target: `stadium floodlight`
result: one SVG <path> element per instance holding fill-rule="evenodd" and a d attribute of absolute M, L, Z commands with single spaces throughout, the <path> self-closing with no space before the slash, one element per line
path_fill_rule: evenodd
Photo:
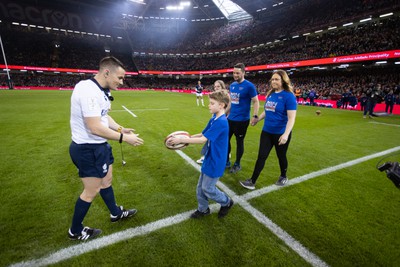
<path fill-rule="evenodd" d="M 131 2 L 141 4 L 147 4 L 143 1 L 145 0 L 129 0 L 129 2 Z"/>
<path fill-rule="evenodd" d="M 329 27 L 328 30 L 332 30 L 338 28 L 335 26 L 331 27 Z"/>
<path fill-rule="evenodd" d="M 169 10 L 183 10 L 183 6 L 166 6 L 166 9 Z"/>
<path fill-rule="evenodd" d="M 367 18 L 365 19 L 361 19 L 360 22 L 364 22 L 372 20 L 372 18 Z"/>
<path fill-rule="evenodd" d="M 378 64 L 385 64 L 388 62 L 386 61 L 378 61 L 374 64 L 380 65 Z"/>
<path fill-rule="evenodd" d="M 349 23 L 343 24 L 343 27 L 347 27 L 348 26 L 353 25 L 353 22 L 351 22 Z"/>
<path fill-rule="evenodd" d="M 381 18 L 389 16 L 392 16 L 394 14 L 392 12 L 390 13 L 383 14 L 379 16 Z"/>
<path fill-rule="evenodd" d="M 182 10 L 186 7 L 189 7 L 190 6 L 190 2 L 188 1 L 183 1 L 178 4 L 180 5 L 169 5 L 165 7 L 165 9 L 170 10 Z"/>

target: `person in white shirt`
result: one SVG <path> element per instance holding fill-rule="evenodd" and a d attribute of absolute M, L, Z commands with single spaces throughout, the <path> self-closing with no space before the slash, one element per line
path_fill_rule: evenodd
<path fill-rule="evenodd" d="M 125 67 L 119 60 L 113 57 L 105 57 L 100 62 L 98 73 L 91 79 L 81 81 L 75 86 L 71 98 L 71 112 L 70 123 L 72 135 L 72 141 L 69 149 L 71 158 L 78 170 L 84 189 L 76 202 L 71 227 L 68 232 L 68 237 L 72 240 L 85 240 L 93 238 L 100 234 L 102 230 L 83 226 L 83 221 L 95 197 L 99 193 L 110 211 L 111 222 L 116 222 L 122 219 L 131 217 L 138 211 L 135 209 L 125 209 L 121 206 L 117 206 L 112 186 L 112 165 L 114 161 L 111 147 L 106 140 L 118 140 L 120 143 L 125 142 L 133 146 L 143 145 L 143 140 L 135 134 L 133 128 L 124 128 L 113 119 L 108 113 L 111 106 L 110 102 L 113 98 L 109 95 L 110 89 L 115 90 L 118 86 L 122 85 L 125 75 Z"/>
<path fill-rule="evenodd" d="M 202 85 L 200 80 L 199 80 L 197 85 L 195 86 L 196 94 L 196 102 L 198 107 L 199 105 L 199 99 L 201 102 L 202 106 L 206 106 L 204 104 L 203 95 L 203 91 L 204 89 Z"/>

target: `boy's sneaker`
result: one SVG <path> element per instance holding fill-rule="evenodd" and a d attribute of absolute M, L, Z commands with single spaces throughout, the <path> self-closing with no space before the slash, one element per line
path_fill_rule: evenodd
<path fill-rule="evenodd" d="M 241 168 L 240 164 L 234 163 L 234 164 L 230 170 L 231 171 L 229 172 L 234 174 L 240 171 L 241 169 Z"/>
<path fill-rule="evenodd" d="M 80 234 L 73 234 L 71 231 L 71 229 L 69 229 L 68 234 L 69 239 L 74 240 L 78 240 L 87 241 L 85 240 L 91 239 L 101 234 L 102 231 L 99 229 L 84 227 Z"/>
<path fill-rule="evenodd" d="M 210 214 L 210 210 L 208 207 L 207 210 L 204 212 L 200 212 L 202 211 L 197 210 L 189 216 L 192 218 L 197 219 L 205 216 Z"/>
<path fill-rule="evenodd" d="M 284 186 L 287 182 L 288 181 L 287 177 L 282 177 L 281 175 L 277 181 L 276 181 L 275 185 L 280 186 Z"/>
<path fill-rule="evenodd" d="M 202 157 L 196 161 L 198 164 L 202 164 L 204 159 L 204 157 Z"/>
<path fill-rule="evenodd" d="M 249 189 L 250 190 L 254 190 L 255 188 L 255 184 L 253 183 L 251 178 L 249 179 L 248 179 L 244 181 L 239 181 L 241 185 L 245 188 Z"/>
<path fill-rule="evenodd" d="M 231 208 L 233 206 L 234 202 L 231 198 L 230 201 L 228 205 L 224 207 L 222 205 L 219 212 L 218 213 L 218 218 L 222 218 L 226 216 Z"/>
<path fill-rule="evenodd" d="M 114 216 L 111 214 L 110 213 L 111 222 L 116 222 L 122 219 L 131 217 L 137 213 L 137 210 L 135 209 L 131 209 L 127 210 L 123 209 L 123 206 L 120 206 L 120 210 L 123 212 L 120 215 Z"/>
<path fill-rule="evenodd" d="M 225 168 L 230 168 L 231 167 L 231 163 L 229 160 L 227 163 L 226 161 L 226 165 Z"/>

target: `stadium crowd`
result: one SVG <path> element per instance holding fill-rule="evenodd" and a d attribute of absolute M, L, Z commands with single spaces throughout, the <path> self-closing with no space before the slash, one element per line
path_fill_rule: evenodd
<path fill-rule="evenodd" d="M 317 99 L 336 100 L 341 98 L 344 92 L 351 91 L 349 92 L 359 100 L 368 89 L 373 88 L 379 84 L 381 85 L 380 93 L 382 100 L 392 89 L 396 98 L 396 104 L 400 104 L 400 80 L 399 73 L 397 68 L 373 68 L 354 71 L 338 70 L 306 72 L 289 72 L 295 89 L 301 89 L 302 98 L 307 99 L 310 91 L 315 90 Z M 71 88 L 81 79 L 91 78 L 91 74 L 51 74 L 32 72 L 27 72 L 23 73 L 12 73 L 12 80 L 15 86 L 26 87 L 48 87 Z M 160 89 L 171 90 L 176 89 L 193 91 L 198 79 L 170 76 L 166 75 L 161 78 L 156 76 L 127 76 L 123 88 Z M 255 84 L 259 93 L 264 94 L 269 90 L 268 81 L 272 73 L 268 73 L 258 74 L 251 73 L 247 78 Z M 216 79 L 222 79 L 227 84 L 233 82 L 232 75 L 228 73 L 227 77 L 211 77 L 203 76 L 202 83 L 206 91 L 213 91 L 212 85 Z M 2 75 L 0 86 L 6 86 L 6 76 Z"/>

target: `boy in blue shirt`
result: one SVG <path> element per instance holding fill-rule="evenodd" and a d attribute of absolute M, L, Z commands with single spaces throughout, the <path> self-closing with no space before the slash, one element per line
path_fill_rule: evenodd
<path fill-rule="evenodd" d="M 207 125 L 201 133 L 193 135 L 189 138 L 182 138 L 174 137 L 169 139 L 169 144 L 178 144 L 182 143 L 193 144 L 203 144 L 207 142 L 207 147 L 196 191 L 198 202 L 198 208 L 191 216 L 191 218 L 199 218 L 204 216 L 210 214 L 209 203 L 209 199 L 213 200 L 221 205 L 218 217 L 221 218 L 227 215 L 234 203 L 232 199 L 228 197 L 225 193 L 220 190 L 215 186 L 221 176 L 222 178 L 225 168 L 226 156 L 228 152 L 228 143 L 229 125 L 225 114 L 225 110 L 230 102 L 230 98 L 227 92 L 222 90 L 218 90 L 210 94 L 209 109 L 213 115 Z"/>

